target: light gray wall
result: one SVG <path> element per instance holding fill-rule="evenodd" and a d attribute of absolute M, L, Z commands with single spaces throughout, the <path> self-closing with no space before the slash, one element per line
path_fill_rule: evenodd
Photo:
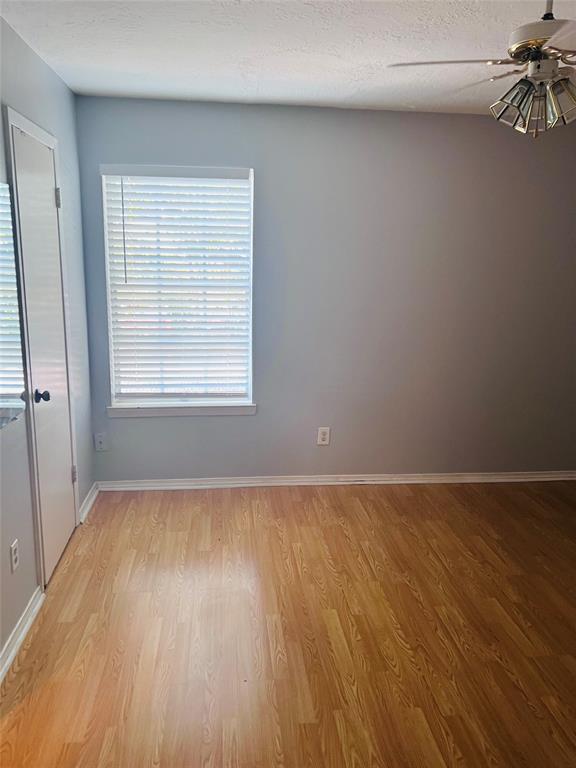
<path fill-rule="evenodd" d="M 0 430 L 0 633 L 0 649 L 2 648 L 19 619 L 38 584 L 36 568 L 32 502 L 30 483 L 26 421 L 23 415 Z M 11 574 L 10 561 L 10 545 L 17 538 L 19 543 L 20 565 L 15 572 Z"/>
<path fill-rule="evenodd" d="M 83 97 L 77 100 L 88 298 L 94 430 L 108 432 L 110 451 L 96 455 L 96 479 L 125 479 L 292 474 L 564 470 L 576 468 L 576 304 L 575 127 L 560 129 L 536 142 L 482 117 L 203 104 Z M 256 416 L 108 419 L 105 410 L 109 397 L 102 204 L 98 168 L 100 163 L 142 163 L 253 167 L 255 171 L 254 388 L 258 411 Z M 316 428 L 331 425 L 333 443 L 327 448 L 316 447 Z"/>
<path fill-rule="evenodd" d="M 71 385 L 78 457 L 79 495 L 82 501 L 92 483 L 92 446 L 90 422 L 90 391 L 83 256 L 82 249 L 82 229 L 75 114 L 75 97 L 61 80 L 22 40 L 2 19 L 2 74 L 1 97 L 2 103 L 12 107 L 47 131 L 58 139 L 63 205 L 63 244 L 68 280 L 71 329 L 72 336 L 70 343 Z"/>
<path fill-rule="evenodd" d="M 26 419 L 24 412 L 21 417 L 0 429 L 0 649 L 2 648 L 23 612 L 38 583 L 36 568 L 30 469 L 29 464 Z M 17 538 L 19 543 L 20 568 L 12 575 L 10 564 L 10 545 Z M 3 138 L 3 125 L 0 119 L 0 182 L 7 183 L 7 177 Z M 2 83 L 7 62 L 4 56 L 4 25 L 0 19 L 0 84 Z M 0 88 L 0 99 L 4 93 Z"/>
<path fill-rule="evenodd" d="M 78 453 L 79 495 L 82 501 L 92 483 L 92 457 L 88 360 L 80 198 L 75 122 L 74 96 L 55 74 L 16 34 L 4 21 L 0 18 L 0 101 L 2 105 L 9 105 L 55 136 L 59 142 L 62 193 L 64 201 L 63 218 L 63 238 L 69 283 L 72 335 L 70 350 L 71 354 L 72 392 Z M 0 432 L 0 530 L 3 538 L 0 544 L 1 607 L 0 648 L 4 644 L 31 596 L 37 583 L 33 543 L 33 524 L 26 437 L 25 420 L 21 418 Z M 11 575 L 9 564 L 9 544 L 17 537 L 20 543 L 21 561 L 17 571 Z M 0 180 L 7 180 L 2 129 L 0 123 Z"/>

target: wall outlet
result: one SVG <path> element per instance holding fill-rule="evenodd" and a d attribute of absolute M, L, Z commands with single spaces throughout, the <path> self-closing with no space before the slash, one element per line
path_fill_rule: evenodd
<path fill-rule="evenodd" d="M 321 446 L 325 446 L 329 445 L 330 441 L 330 427 L 319 427 L 317 434 L 317 445 Z"/>
<path fill-rule="evenodd" d="M 108 441 L 106 433 L 94 433 L 94 444 L 96 452 L 102 452 L 108 450 Z"/>
<path fill-rule="evenodd" d="M 10 546 L 10 560 L 11 572 L 14 573 L 19 565 L 19 542 L 17 538 Z"/>

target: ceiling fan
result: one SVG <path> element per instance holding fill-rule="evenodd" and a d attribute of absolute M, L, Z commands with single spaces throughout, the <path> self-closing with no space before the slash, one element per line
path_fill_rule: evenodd
<path fill-rule="evenodd" d="M 559 125 L 567 125 L 576 119 L 576 20 L 555 19 L 553 11 L 553 0 L 547 0 L 544 14 L 541 20 L 523 25 L 513 31 L 509 39 L 508 57 L 499 59 L 415 62 L 392 64 L 391 67 L 406 67 L 482 63 L 492 66 L 515 66 L 512 70 L 490 77 L 487 81 L 494 81 L 522 73 L 522 77 L 496 102 L 490 108 L 492 115 L 499 121 L 525 134 L 537 137 L 544 132 Z"/>

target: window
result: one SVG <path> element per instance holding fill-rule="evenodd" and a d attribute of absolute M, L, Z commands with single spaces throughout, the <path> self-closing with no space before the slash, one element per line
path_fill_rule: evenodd
<path fill-rule="evenodd" d="M 160 175 L 148 168 L 113 173 L 103 168 L 103 185 L 107 260 L 112 408 L 236 406 L 251 405 L 252 295 L 252 236 L 253 172 L 239 169 L 163 169 Z"/>
<path fill-rule="evenodd" d="M 0 408 L 23 408 L 24 404 L 20 398 L 25 387 L 24 381 L 16 272 L 9 187 L 5 184 L 0 184 Z"/>

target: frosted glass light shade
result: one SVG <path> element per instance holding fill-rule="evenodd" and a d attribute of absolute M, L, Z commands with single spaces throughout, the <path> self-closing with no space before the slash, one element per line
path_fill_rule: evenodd
<path fill-rule="evenodd" d="M 504 124 L 524 132 L 527 111 L 536 91 L 536 87 L 534 83 L 527 78 L 522 78 L 516 83 L 494 104 L 490 108 L 495 119 Z"/>
<path fill-rule="evenodd" d="M 552 128 L 558 125 L 567 125 L 576 119 L 576 85 L 568 78 L 562 78 L 547 84 L 547 119 L 548 127 Z"/>

